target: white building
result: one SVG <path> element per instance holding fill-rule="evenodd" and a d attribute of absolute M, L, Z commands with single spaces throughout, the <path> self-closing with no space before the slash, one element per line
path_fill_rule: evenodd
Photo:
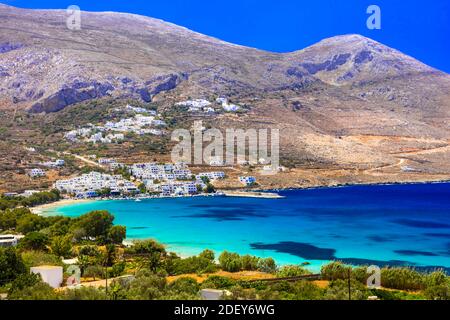
<path fill-rule="evenodd" d="M 38 168 L 34 168 L 29 171 L 29 176 L 33 178 L 38 177 L 42 177 L 46 175 L 44 170 Z"/>
<path fill-rule="evenodd" d="M 216 99 L 216 102 L 222 105 L 222 108 L 227 112 L 236 112 L 240 110 L 241 108 L 239 105 L 231 104 L 228 103 L 228 99 L 224 97 L 220 97 Z"/>
<path fill-rule="evenodd" d="M 0 247 L 10 247 L 15 246 L 19 243 L 17 242 L 25 236 L 21 235 L 5 234 L 4 234 L 5 235 L 0 235 Z"/>
<path fill-rule="evenodd" d="M 65 165 L 65 160 L 61 159 L 58 159 L 54 161 L 50 161 L 42 163 L 41 165 L 52 168 L 60 167 Z"/>
<path fill-rule="evenodd" d="M 250 186 L 256 183 L 256 178 L 252 176 L 243 176 L 239 177 L 239 182 L 247 186 Z"/>
<path fill-rule="evenodd" d="M 26 190 L 20 195 L 24 197 L 29 197 L 33 195 L 34 194 L 41 192 L 37 190 Z"/>
<path fill-rule="evenodd" d="M 96 197 L 99 190 L 110 189 L 112 194 L 129 193 L 135 193 L 139 191 L 135 184 L 119 175 L 113 175 L 94 172 L 82 175 L 71 179 L 63 180 L 59 180 L 55 182 L 54 187 L 61 192 L 71 193 L 76 195 L 77 197 L 81 198 Z"/>
<path fill-rule="evenodd" d="M 42 280 L 53 288 L 59 288 L 61 285 L 63 281 L 63 267 L 61 266 L 39 266 L 37 267 L 31 267 L 30 269 L 31 273 L 38 274 L 41 276 Z"/>
<path fill-rule="evenodd" d="M 202 177 L 206 177 L 211 180 L 225 179 L 225 174 L 226 173 L 218 171 L 220 172 L 207 172 L 199 173 L 196 177 L 198 178 L 196 179 L 201 179 Z"/>

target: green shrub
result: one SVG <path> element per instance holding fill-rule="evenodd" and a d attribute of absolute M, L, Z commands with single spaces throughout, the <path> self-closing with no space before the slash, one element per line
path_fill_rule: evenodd
<path fill-rule="evenodd" d="M 104 278 L 105 272 L 104 268 L 102 266 L 98 265 L 90 265 L 85 268 L 83 273 L 83 277 L 94 278 L 94 281 L 96 278 L 100 278 L 100 279 Z"/>
<path fill-rule="evenodd" d="M 450 284 L 446 282 L 446 284 L 433 285 L 428 287 L 427 288 L 424 292 L 425 297 L 428 299 L 433 300 L 450 300 Z"/>
<path fill-rule="evenodd" d="M 49 225 L 49 221 L 45 218 L 44 217 L 33 214 L 29 214 L 22 217 L 17 220 L 17 225 L 16 229 L 19 233 L 26 234 L 37 231 L 41 231 L 40 230 L 48 227 Z"/>
<path fill-rule="evenodd" d="M 276 264 L 274 259 L 272 258 L 260 258 L 258 264 L 258 270 L 262 272 L 271 273 L 275 273 L 276 271 Z"/>
<path fill-rule="evenodd" d="M 298 281 L 293 285 L 294 289 L 294 299 L 297 300 L 318 300 L 322 299 L 324 292 L 324 290 L 318 287 L 318 286 L 311 282 L 306 280 L 301 280 L 303 281 Z"/>
<path fill-rule="evenodd" d="M 437 286 L 441 285 L 448 284 L 450 280 L 446 273 L 442 270 L 438 270 L 427 274 L 423 277 L 423 282 L 426 287 Z"/>
<path fill-rule="evenodd" d="M 353 268 L 351 274 L 352 278 L 364 284 L 368 283 L 367 282 L 367 280 L 370 275 L 367 271 L 367 266 L 358 266 L 360 267 Z"/>
<path fill-rule="evenodd" d="M 115 263 L 108 271 L 109 276 L 110 278 L 115 277 L 121 276 L 123 273 L 125 269 L 125 262 L 117 262 L 119 263 Z"/>
<path fill-rule="evenodd" d="M 282 267 L 277 271 L 276 276 L 281 278 L 286 277 L 293 277 L 307 275 L 311 274 L 311 272 L 304 268 L 304 267 L 296 265 L 287 265 Z"/>
<path fill-rule="evenodd" d="M 425 288 L 424 279 L 424 275 L 412 269 L 404 267 L 400 268 L 393 268 L 387 267 L 381 269 L 381 285 L 386 288 L 398 289 L 403 290 L 419 290 Z"/>
<path fill-rule="evenodd" d="M 62 296 L 62 299 L 67 300 L 106 300 L 107 296 L 104 290 L 99 289 L 92 287 L 81 287 L 81 288 L 65 290 Z"/>
<path fill-rule="evenodd" d="M 39 275 L 31 274 L 23 274 L 17 278 L 11 285 L 10 289 L 8 293 L 8 299 L 13 300 L 54 300 L 58 299 L 57 293 L 47 283 L 43 283 Z"/>
<path fill-rule="evenodd" d="M 230 278 L 221 276 L 213 275 L 211 276 L 210 276 L 201 284 L 201 288 L 216 289 L 225 289 L 230 288 L 236 284 L 237 282 L 234 280 Z"/>
<path fill-rule="evenodd" d="M 207 258 L 198 256 L 189 257 L 184 259 L 177 259 L 173 261 L 173 265 L 171 268 L 171 273 L 169 274 L 176 275 L 194 273 L 200 274 L 205 273 L 212 273 L 217 271 L 217 267 L 214 262 Z"/>
<path fill-rule="evenodd" d="M 348 281 L 339 279 L 331 282 L 326 290 L 323 298 L 326 300 L 349 300 L 349 294 Z M 351 300 L 366 300 L 370 293 L 364 285 L 359 282 L 355 280 L 351 280 L 350 285 L 351 283 Z"/>
<path fill-rule="evenodd" d="M 30 267 L 46 265 L 61 266 L 65 266 L 60 258 L 60 257 L 47 253 L 39 251 L 26 251 L 22 253 L 22 257 L 25 264 L 28 270 Z"/>
<path fill-rule="evenodd" d="M 241 256 L 241 261 L 242 269 L 245 270 L 251 271 L 258 270 L 260 259 L 257 257 L 250 255 L 245 255 Z"/>
<path fill-rule="evenodd" d="M 0 286 L 4 285 L 16 279 L 19 275 L 27 273 L 27 268 L 20 254 L 13 248 L 0 248 Z"/>
<path fill-rule="evenodd" d="M 42 233 L 38 232 L 30 232 L 23 238 L 19 241 L 19 248 L 26 250 L 44 251 L 44 252 L 48 251 L 47 245 L 51 244 L 50 243 L 48 236 Z"/>
<path fill-rule="evenodd" d="M 335 261 L 322 266 L 321 271 L 321 275 L 323 279 L 328 280 L 348 279 L 350 271 L 351 271 L 351 266 L 345 265 L 341 262 L 337 261 Z"/>
<path fill-rule="evenodd" d="M 140 271 L 136 277 L 136 280 L 131 282 L 127 291 L 127 295 L 128 299 L 135 300 L 153 300 L 161 298 L 164 294 L 166 290 L 167 283 L 165 277 L 161 277 L 156 275 L 151 274 L 145 271 Z"/>
<path fill-rule="evenodd" d="M 189 294 L 194 295 L 198 294 L 199 290 L 199 285 L 195 279 L 188 277 L 182 277 L 177 279 L 168 285 L 168 289 L 173 292 L 178 294 L 185 293 Z"/>
<path fill-rule="evenodd" d="M 220 266 L 224 271 L 233 272 L 237 272 L 241 270 L 242 268 L 242 262 L 240 257 L 239 254 L 235 253 L 231 253 L 227 251 L 225 251 L 219 256 L 219 260 Z"/>
<path fill-rule="evenodd" d="M 54 236 L 52 240 L 50 246 L 51 250 L 54 255 L 66 258 L 68 258 L 72 256 L 72 248 L 71 237 L 69 236 Z"/>
<path fill-rule="evenodd" d="M 211 261 L 212 262 L 214 262 L 215 258 L 215 255 L 213 251 L 208 249 L 205 249 L 198 255 L 199 257 L 207 259 Z"/>

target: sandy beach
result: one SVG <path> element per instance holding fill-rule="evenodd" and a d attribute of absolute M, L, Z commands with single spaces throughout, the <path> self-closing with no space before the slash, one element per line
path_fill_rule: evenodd
<path fill-rule="evenodd" d="M 30 208 L 31 212 L 36 214 L 40 214 L 53 208 L 68 205 L 91 202 L 95 201 L 97 200 L 87 199 L 63 199 L 58 201 L 41 205 Z"/>

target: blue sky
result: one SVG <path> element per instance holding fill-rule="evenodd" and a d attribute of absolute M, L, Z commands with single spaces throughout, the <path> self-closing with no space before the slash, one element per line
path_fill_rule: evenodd
<path fill-rule="evenodd" d="M 376 40 L 412 56 L 431 66 L 450 73 L 450 0 L 431 0 L 427 1 L 411 0 L 311 0 L 307 1 L 297 0 L 136 0 L 111 0 L 107 1 L 79 0 L 0 0 L 3 3 L 25 8 L 66 8 L 70 5 L 74 4 L 87 11 L 113 11 L 130 12 L 159 18 L 226 41 L 271 51 L 282 52 L 298 50 L 328 37 L 341 34 L 358 33 Z M 381 7 L 382 30 L 369 30 L 366 26 L 367 17 L 366 8 L 373 3 Z"/>

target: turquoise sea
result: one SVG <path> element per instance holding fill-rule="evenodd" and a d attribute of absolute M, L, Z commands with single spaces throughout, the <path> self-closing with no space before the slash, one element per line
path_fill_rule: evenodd
<path fill-rule="evenodd" d="M 427 184 L 357 186 L 281 191 L 282 199 L 241 198 L 227 197 L 205 197 L 150 199 L 139 202 L 131 200 L 96 201 L 52 208 L 44 215 L 62 215 L 74 217 L 93 210 L 107 210 L 115 215 L 115 224 L 126 225 L 128 239 L 153 238 L 165 244 L 172 250 L 183 256 L 197 254 L 207 247 L 219 253 L 224 250 L 266 257 L 273 257 L 279 265 L 311 262 L 310 269 L 317 269 L 323 264 L 331 260 L 341 260 L 350 264 L 407 265 L 423 268 L 442 267 L 450 271 L 450 183 Z"/>

